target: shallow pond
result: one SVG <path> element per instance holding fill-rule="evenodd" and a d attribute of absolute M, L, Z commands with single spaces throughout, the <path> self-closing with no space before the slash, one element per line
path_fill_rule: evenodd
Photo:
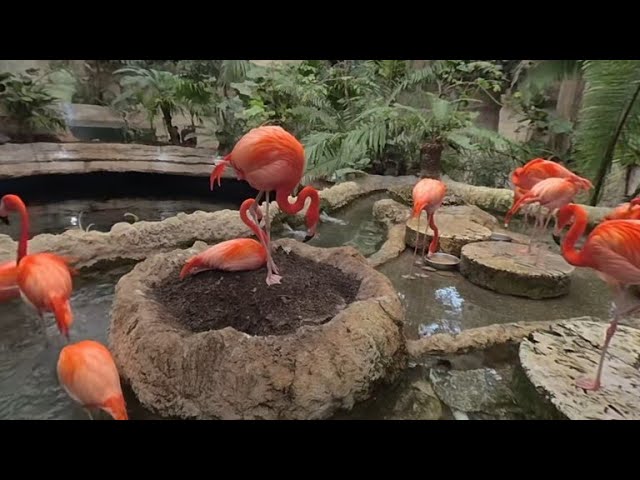
<path fill-rule="evenodd" d="M 457 273 L 430 272 L 428 278 L 403 279 L 413 266 L 413 252 L 407 251 L 399 257 L 380 267 L 398 289 L 407 309 L 407 336 L 412 338 L 439 332 L 454 332 L 483 325 L 521 320 L 543 320 L 589 315 L 605 317 L 609 314 L 609 294 L 601 281 L 588 271 L 579 269 L 575 272 L 570 294 L 558 299 L 537 301 L 498 295 L 468 283 Z M 38 318 L 19 301 L 0 305 L 0 419 L 88 419 L 86 413 L 69 399 L 59 385 L 55 371 L 58 353 L 63 344 L 53 321 L 48 317 L 46 337 Z M 83 224 L 96 223 L 98 229 L 108 229 L 112 224 L 122 220 L 122 214 L 129 210 L 145 220 L 157 220 L 181 211 L 212 210 L 238 206 L 196 201 L 122 199 L 117 201 L 100 202 L 78 201 L 52 205 L 33 208 L 33 217 L 43 219 L 33 227 L 38 234 L 44 231 L 58 232 L 71 226 L 72 214 L 87 211 Z M 75 278 L 72 301 L 75 319 L 71 340 L 92 339 L 106 343 L 110 311 L 115 285 L 120 277 L 133 267 L 127 266 L 104 272 L 95 272 Z M 379 249 L 385 238 L 384 228 L 372 220 L 372 204 L 385 195 L 374 195 L 356 202 L 323 221 L 318 228 L 318 235 L 309 243 L 325 247 L 347 245 L 355 246 L 366 256 Z M 377 401 L 340 418 L 388 418 L 393 396 L 382 393 Z M 126 396 L 131 419 L 158 418 L 140 406 L 129 391 Z M 282 230 L 280 236 L 295 236 L 300 227 Z M 54 211 L 61 212 L 57 217 L 48 215 Z"/>

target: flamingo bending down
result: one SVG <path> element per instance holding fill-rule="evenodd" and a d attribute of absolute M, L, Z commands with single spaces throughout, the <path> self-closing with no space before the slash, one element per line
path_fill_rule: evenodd
<path fill-rule="evenodd" d="M 576 204 L 569 204 L 558 211 L 554 237 L 558 237 L 564 226 L 575 220 L 561 244 L 562 255 L 568 263 L 575 266 L 591 268 L 597 271 L 599 276 L 612 287 L 616 294 L 614 301 L 615 313 L 606 332 L 605 340 L 595 379 L 579 379 L 577 385 L 581 388 L 594 391 L 599 389 L 604 360 L 609 345 L 621 317 L 637 310 L 640 306 L 640 302 L 629 295 L 628 286 L 640 284 L 640 227 L 640 220 L 610 220 L 597 225 L 588 236 L 582 249 L 578 251 L 575 247 L 576 242 L 583 234 L 587 226 L 588 216 L 586 210 Z"/>
<path fill-rule="evenodd" d="M 640 197 L 637 197 L 629 202 L 623 203 L 614 208 L 611 212 L 604 217 L 604 221 L 619 219 L 640 219 L 640 201 Z"/>
<path fill-rule="evenodd" d="M 508 228 L 511 218 L 523 205 L 537 202 L 540 204 L 540 208 L 536 216 L 536 220 L 533 233 L 530 239 L 528 251 L 530 252 L 532 247 L 533 242 L 537 235 L 545 230 L 556 210 L 570 203 L 573 199 L 580 189 L 580 181 L 571 178 L 558 178 L 552 177 L 539 182 L 533 186 L 533 188 L 523 195 L 507 213 L 505 217 L 505 228 Z M 546 215 L 546 221 L 544 221 L 545 216 L 541 212 L 541 207 L 545 207 L 548 211 Z"/>
<path fill-rule="evenodd" d="M 193 275 L 206 270 L 215 270 L 236 271 L 255 270 L 265 265 L 267 258 L 265 249 L 261 243 L 255 240 L 248 238 L 239 238 L 221 242 L 209 248 L 189 259 L 180 272 L 180 278 L 183 279 L 188 276 Z"/>
<path fill-rule="evenodd" d="M 305 222 L 308 230 L 304 242 L 308 241 L 315 236 L 317 224 L 320 216 L 320 204 L 317 190 L 308 186 L 302 189 L 294 203 L 289 203 L 289 196 L 301 181 L 306 165 L 304 149 L 301 143 L 292 135 L 278 126 L 262 126 L 251 130 L 238 141 L 229 155 L 213 169 L 210 178 L 210 185 L 212 189 L 217 179 L 219 186 L 222 174 L 227 166 L 233 166 L 239 180 L 245 180 L 259 192 L 252 207 L 253 215 L 259 222 L 262 216 L 258 211 L 258 204 L 264 195 L 266 199 L 265 226 L 266 236 L 259 235 L 267 254 L 267 285 L 280 283 L 277 266 L 272 261 L 269 207 L 270 203 L 269 192 L 275 191 L 277 204 L 284 213 L 292 215 L 302 211 L 307 198 L 312 199 L 305 216 Z"/>
<path fill-rule="evenodd" d="M 5 195 L 0 202 L 0 217 L 8 224 L 8 212 L 13 211 L 19 211 L 21 218 L 21 233 L 17 251 L 16 268 L 16 279 L 20 294 L 25 302 L 33 307 L 42 319 L 45 312 L 50 312 L 54 314 L 58 328 L 65 337 L 69 340 L 69 329 L 73 322 L 73 316 L 69 301 L 72 290 L 72 282 L 71 275 L 73 271 L 69 266 L 67 259 L 51 253 L 39 253 L 27 255 L 27 245 L 29 222 L 28 213 L 23 201 L 17 195 Z"/>
<path fill-rule="evenodd" d="M 582 189 L 587 190 L 594 187 L 588 179 L 579 176 L 569 170 L 558 163 L 540 158 L 536 158 L 528 162 L 523 166 L 515 169 L 510 176 L 511 183 L 514 190 L 514 201 L 511 208 L 513 208 L 520 197 L 533 188 L 538 183 L 549 178 L 572 178 Z M 541 205 L 538 209 L 537 215 L 541 215 Z M 527 221 L 527 215 L 525 215 L 525 224 Z M 536 227 L 534 224 L 534 235 Z"/>
<path fill-rule="evenodd" d="M 64 347 L 60 353 L 57 365 L 57 372 L 59 380 L 67 394 L 75 401 L 84 407 L 92 419 L 90 409 L 97 408 L 106 412 L 116 420 L 128 420 L 125 401 L 121 388 L 119 375 L 111 354 L 107 348 L 100 343 L 90 340 L 84 340 Z"/>
<path fill-rule="evenodd" d="M 432 255 L 438 250 L 439 232 L 434 220 L 434 216 L 437 209 L 440 208 L 446 192 L 446 186 L 442 181 L 428 178 L 424 178 L 415 185 L 412 192 L 413 203 L 412 218 L 418 217 L 418 222 L 416 228 L 416 244 L 414 250 L 414 256 L 416 255 L 419 236 L 419 231 L 420 215 L 423 210 L 427 211 L 428 225 L 433 232 L 433 237 L 429 245 L 428 256 Z M 425 241 L 423 247 L 422 255 L 423 257 L 426 246 L 426 231 L 425 233 Z"/>
<path fill-rule="evenodd" d="M 526 190 L 530 190 L 538 183 L 543 180 L 550 178 L 572 178 L 582 189 L 587 190 L 594 187 L 592 182 L 585 178 L 579 176 L 569 170 L 558 163 L 540 158 L 535 158 L 523 166 L 515 169 L 511 175 L 511 181 L 514 186 Z"/>

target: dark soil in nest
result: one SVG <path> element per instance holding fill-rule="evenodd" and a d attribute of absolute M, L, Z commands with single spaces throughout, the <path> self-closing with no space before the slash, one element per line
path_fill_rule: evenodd
<path fill-rule="evenodd" d="M 177 321 L 194 332 L 222 329 L 229 326 L 251 335 L 281 335 L 293 332 L 303 325 L 317 325 L 326 323 L 355 299 L 361 282 L 329 265 L 317 263 L 292 253 L 288 254 L 278 250 L 272 255 L 282 277 L 280 285 L 266 286 L 266 267 L 254 271 L 236 272 L 208 271 L 180 280 L 176 269 L 167 282 L 157 287 L 154 293 L 157 299 Z"/>

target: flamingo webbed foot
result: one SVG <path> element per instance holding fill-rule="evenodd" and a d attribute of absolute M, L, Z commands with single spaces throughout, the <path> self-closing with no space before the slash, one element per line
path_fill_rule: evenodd
<path fill-rule="evenodd" d="M 270 273 L 267 275 L 266 282 L 268 286 L 278 284 L 282 283 L 281 282 L 282 277 L 279 275 Z"/>
<path fill-rule="evenodd" d="M 576 380 L 576 386 L 587 391 L 598 391 L 601 386 L 600 379 L 594 379 L 586 377 L 583 377 Z"/>

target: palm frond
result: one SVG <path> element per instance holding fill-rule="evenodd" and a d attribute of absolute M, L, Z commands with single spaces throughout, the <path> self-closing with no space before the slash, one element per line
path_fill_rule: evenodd
<path fill-rule="evenodd" d="M 235 82 L 241 82 L 247 77 L 247 73 L 251 66 L 249 60 L 225 60 L 222 62 L 219 82 L 223 85 L 227 86 Z"/>
<path fill-rule="evenodd" d="M 586 85 L 582 108 L 579 114 L 575 143 L 576 159 L 579 170 L 594 180 L 595 186 L 592 199 L 594 205 L 598 200 L 605 176 L 621 147 L 619 143 L 624 138 L 625 132 L 629 127 L 629 119 L 635 119 L 640 113 L 640 103 L 637 98 L 640 91 L 640 61 L 632 60 L 590 60 L 584 62 L 583 70 Z"/>

